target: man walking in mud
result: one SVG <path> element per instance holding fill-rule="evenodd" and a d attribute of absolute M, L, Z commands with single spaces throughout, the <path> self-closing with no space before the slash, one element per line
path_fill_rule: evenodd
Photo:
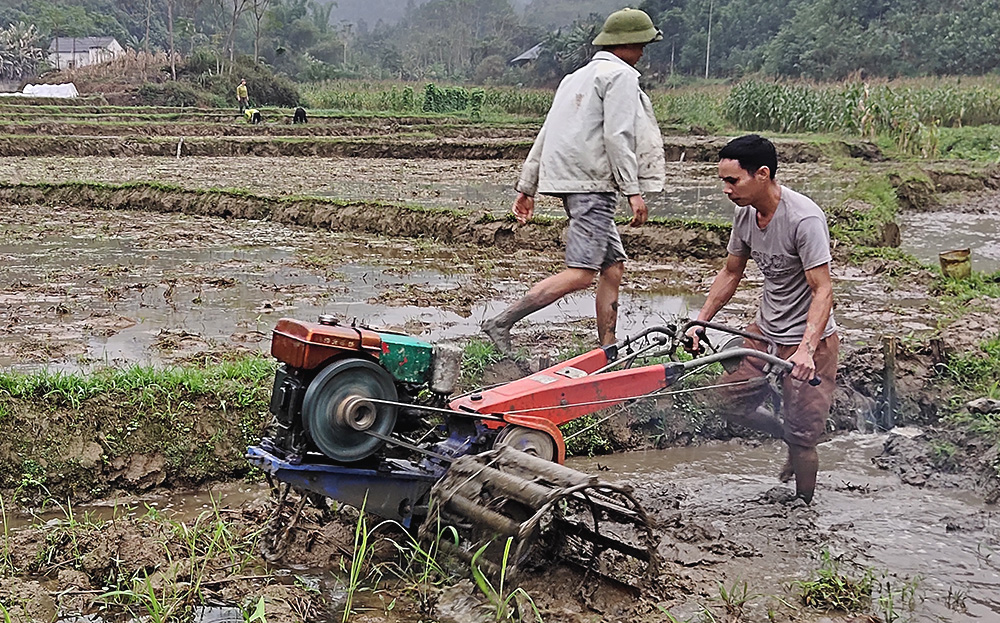
<path fill-rule="evenodd" d="M 835 386 L 839 341 L 832 312 L 833 298 L 830 270 L 830 241 L 825 214 L 812 200 L 776 182 L 777 156 L 772 142 L 754 134 L 732 140 L 719 153 L 718 173 L 724 185 L 723 193 L 737 206 L 725 264 L 715 278 L 697 319 L 708 322 L 731 299 L 744 275 L 748 260 L 752 257 L 763 275 L 763 294 L 755 322 L 749 325 L 748 332 L 765 336 L 777 344 L 777 355 L 795 365 L 782 384 L 784 421 L 760 407 L 770 390 L 765 384 L 753 381 L 763 376 L 761 360 L 745 357 L 735 372 L 724 376 L 720 383 L 750 382 L 727 389 L 727 417 L 735 422 L 785 440 L 788 447 L 788 459 L 779 477 L 784 483 L 795 477 L 797 496 L 809 504 L 814 494 L 818 468 L 817 442 L 825 430 Z M 745 340 L 745 346 L 766 351 L 768 346 L 762 341 Z M 690 330 L 692 351 L 698 348 L 698 332 Z M 815 376 L 821 380 L 817 387 L 807 383 Z"/>
<path fill-rule="evenodd" d="M 538 283 L 519 301 L 481 326 L 483 330 L 506 356 L 512 354 L 510 330 L 515 323 L 570 293 L 589 287 L 597 276 L 596 309 L 598 336 L 601 346 L 615 342 L 619 289 L 627 257 L 613 219 L 619 192 L 627 197 L 633 214 L 631 226 L 641 226 L 647 219 L 647 208 L 641 193 L 663 190 L 665 171 L 662 139 L 648 98 L 639 87 L 639 72 L 634 68 L 646 45 L 663 37 L 643 10 L 626 9 L 610 14 L 593 44 L 602 48 L 584 67 L 564 77 L 554 97 L 553 104 L 523 166 L 512 211 L 522 225 L 532 218 L 536 192 L 561 198 L 569 220 L 566 251 L 566 269 Z"/>

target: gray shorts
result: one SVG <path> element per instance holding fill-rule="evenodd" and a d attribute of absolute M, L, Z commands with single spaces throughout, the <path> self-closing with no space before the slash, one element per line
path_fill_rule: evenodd
<path fill-rule="evenodd" d="M 569 226 L 567 231 L 566 264 L 569 268 L 579 268 L 600 271 L 616 263 L 626 261 L 627 257 L 614 221 L 614 215 L 617 205 L 617 193 L 580 193 L 563 195 L 564 208 L 569 219 Z"/>

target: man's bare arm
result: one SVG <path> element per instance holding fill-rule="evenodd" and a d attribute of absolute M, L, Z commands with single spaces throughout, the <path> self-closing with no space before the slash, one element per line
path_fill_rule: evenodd
<path fill-rule="evenodd" d="M 807 381 L 814 377 L 816 369 L 814 355 L 821 341 L 833 307 L 833 296 L 832 283 L 829 264 L 824 264 L 805 271 L 806 279 L 812 294 L 812 300 L 808 311 L 806 327 L 803 338 L 797 350 L 789 360 L 795 366 L 792 372 L 792 377 L 798 380 Z"/>
<path fill-rule="evenodd" d="M 748 258 L 740 256 L 729 254 L 723 267 L 716 276 L 710 289 L 707 299 L 696 319 L 706 322 L 710 321 L 723 306 L 731 299 L 744 275 Z M 688 334 L 693 338 L 692 350 L 696 351 L 698 347 L 698 338 L 693 328 Z"/>

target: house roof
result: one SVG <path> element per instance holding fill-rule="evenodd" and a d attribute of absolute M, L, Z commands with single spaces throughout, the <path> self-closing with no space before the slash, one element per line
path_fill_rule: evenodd
<path fill-rule="evenodd" d="M 544 48 L 544 43 L 539 43 L 508 62 L 509 65 L 516 66 L 520 66 L 535 60 L 540 56 Z"/>
<path fill-rule="evenodd" d="M 80 52 L 84 52 L 92 48 L 108 48 L 112 42 L 116 42 L 115 37 L 84 37 L 80 38 L 62 37 L 56 37 L 52 41 L 49 48 L 49 52 L 67 53 Z"/>

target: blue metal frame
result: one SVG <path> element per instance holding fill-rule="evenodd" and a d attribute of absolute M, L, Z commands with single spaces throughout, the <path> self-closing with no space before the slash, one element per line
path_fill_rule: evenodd
<path fill-rule="evenodd" d="M 385 518 L 399 521 L 404 527 L 409 528 L 415 515 L 421 516 L 426 513 L 426 505 L 430 489 L 441 477 L 446 469 L 427 469 L 404 460 L 384 459 L 376 469 L 350 467 L 325 463 L 311 463 L 293 464 L 279 458 L 257 446 L 250 446 L 247 451 L 246 457 L 251 464 L 270 474 L 277 480 L 305 490 L 325 496 Z"/>

